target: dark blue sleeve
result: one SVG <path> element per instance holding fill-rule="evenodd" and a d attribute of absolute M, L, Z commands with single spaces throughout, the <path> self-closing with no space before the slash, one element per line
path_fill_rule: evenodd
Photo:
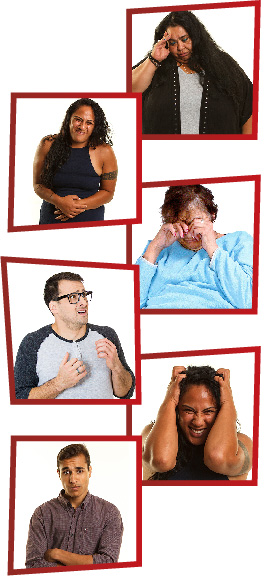
<path fill-rule="evenodd" d="M 134 392 L 135 386 L 135 377 L 132 371 L 128 365 L 126 361 L 122 347 L 118 337 L 114 329 L 107 326 L 99 326 L 90 324 L 90 329 L 96 331 L 103 336 L 108 339 L 116 346 L 119 358 L 123 366 L 130 374 L 132 378 L 132 383 L 131 387 L 128 392 L 125 396 L 121 397 L 115 396 L 119 399 L 127 399 L 131 398 Z"/>
<path fill-rule="evenodd" d="M 22 341 L 19 347 L 14 368 L 15 388 L 16 399 L 28 399 L 29 394 L 32 389 L 38 386 L 39 383 L 36 371 L 37 355 L 41 344 L 51 330 L 51 326 L 45 326 L 37 331 L 26 335 Z"/>

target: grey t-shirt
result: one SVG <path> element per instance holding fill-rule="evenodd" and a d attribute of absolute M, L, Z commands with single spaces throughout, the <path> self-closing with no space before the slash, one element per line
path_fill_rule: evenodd
<path fill-rule="evenodd" d="M 126 361 L 116 332 L 111 327 L 88 324 L 85 336 L 75 341 L 65 339 L 56 334 L 50 325 L 44 327 L 35 332 L 28 334 L 23 340 L 19 348 L 14 369 L 15 379 L 15 389 L 17 399 L 27 399 L 32 388 L 37 387 L 56 377 L 61 362 L 68 351 L 69 359 L 76 358 L 83 361 L 86 367 L 87 375 L 73 387 L 60 393 L 55 399 L 114 399 L 111 371 L 107 366 L 104 358 L 98 358 L 94 341 L 107 337 L 116 346 L 119 358 L 123 366 L 132 375 L 132 387 L 122 399 L 131 398 L 134 388 L 134 376 Z"/>
<path fill-rule="evenodd" d="M 199 134 L 200 111 L 203 88 L 199 79 L 199 74 L 195 73 L 189 74 L 185 72 L 178 66 L 178 70 L 180 89 L 180 106 L 181 128 L 181 134 Z"/>

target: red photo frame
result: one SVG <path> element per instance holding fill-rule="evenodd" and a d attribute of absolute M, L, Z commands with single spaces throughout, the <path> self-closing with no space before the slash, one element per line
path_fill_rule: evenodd
<path fill-rule="evenodd" d="M 142 445 L 140 436 L 37 436 L 11 436 L 10 478 L 9 522 L 8 557 L 8 575 L 38 574 L 43 573 L 76 571 L 136 567 L 142 566 L 142 494 L 141 467 Z M 134 489 L 135 493 L 135 504 L 130 505 L 130 510 L 133 505 L 136 509 L 136 537 L 135 541 L 136 545 L 136 555 L 135 560 L 131 560 L 127 562 L 123 562 L 100 564 L 50 567 L 32 568 L 14 568 L 15 523 L 15 503 L 17 484 L 16 486 L 17 447 L 19 442 L 61 442 L 68 444 L 73 443 L 96 442 L 100 443 L 104 442 L 111 443 L 115 442 L 134 443 L 135 447 L 135 475 L 136 481 Z"/>
<path fill-rule="evenodd" d="M 8 369 L 10 386 L 10 403 L 16 405 L 20 404 L 24 405 L 31 404 L 37 405 L 46 404 L 50 404 L 55 405 L 55 400 L 16 399 L 15 394 L 14 369 L 14 363 L 11 322 L 11 312 L 8 279 L 8 263 L 15 264 L 38 265 L 43 266 L 47 265 L 58 266 L 67 266 L 79 268 L 107 269 L 131 272 L 133 277 L 134 315 L 133 319 L 134 329 L 135 376 L 136 378 L 136 397 L 118 401 L 109 399 L 105 400 L 95 399 L 76 400 L 74 399 L 62 399 L 60 403 L 70 405 L 78 404 L 107 405 L 125 405 L 129 407 L 141 403 L 141 371 L 140 348 L 140 323 L 139 300 L 139 267 L 129 264 L 125 265 L 119 264 L 91 263 L 75 261 L 41 259 L 13 257 L 1 257 L 3 289 L 5 322 L 6 332 L 7 354 Z M 130 433 L 130 428 L 127 423 L 127 433 Z M 44 300 L 40 299 L 41 305 Z"/>
<path fill-rule="evenodd" d="M 103 226 L 129 225 L 142 222 L 142 194 L 141 190 L 142 174 L 142 128 L 141 126 L 142 114 L 141 96 L 137 94 L 127 93 L 90 93 L 11 93 L 10 139 L 9 181 L 8 216 L 8 232 L 15 232 L 72 228 Z M 109 98 L 123 100 L 135 101 L 136 123 L 136 143 L 135 147 L 136 157 L 136 215 L 131 218 L 124 218 L 90 222 L 73 222 L 69 224 L 62 223 L 56 224 L 36 224 L 22 225 L 14 224 L 15 200 L 15 178 L 16 134 L 17 106 L 18 100 L 29 99 L 55 99 L 59 98 L 63 99 L 68 98 L 75 100 L 79 98 L 90 98 L 98 100 Z"/>

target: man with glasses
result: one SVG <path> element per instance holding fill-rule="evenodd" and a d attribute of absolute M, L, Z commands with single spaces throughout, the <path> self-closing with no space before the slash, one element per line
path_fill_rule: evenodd
<path fill-rule="evenodd" d="M 85 290 L 82 278 L 77 274 L 69 272 L 62 272 L 49 278 L 45 284 L 44 293 L 44 300 L 54 317 L 54 323 L 27 335 L 22 341 L 18 351 L 15 366 L 15 390 L 17 399 L 113 399 L 114 396 L 126 399 L 132 396 L 135 382 L 133 373 L 127 364 L 116 332 L 108 326 L 98 326 L 88 323 L 88 299 L 91 300 L 92 292 Z"/>

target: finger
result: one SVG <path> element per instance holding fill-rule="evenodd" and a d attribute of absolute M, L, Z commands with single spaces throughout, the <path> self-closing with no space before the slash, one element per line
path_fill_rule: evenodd
<path fill-rule="evenodd" d="M 180 237 L 183 238 L 184 236 L 184 230 L 182 225 L 178 223 L 177 223 L 173 225 L 175 226 L 174 227 Z"/>
<path fill-rule="evenodd" d="M 67 351 L 63 358 L 60 364 L 60 367 L 65 365 L 68 361 L 69 354 Z"/>
<path fill-rule="evenodd" d="M 175 380 L 180 373 L 181 375 L 183 371 L 186 371 L 186 368 L 183 366 L 174 366 L 172 372 L 172 380 Z M 185 374 L 184 375 L 185 377 Z"/>
<path fill-rule="evenodd" d="M 173 237 L 176 238 L 177 238 L 177 231 L 175 229 L 173 224 L 171 223 L 167 224 L 166 224 L 162 227 L 165 233 L 170 232 Z"/>

